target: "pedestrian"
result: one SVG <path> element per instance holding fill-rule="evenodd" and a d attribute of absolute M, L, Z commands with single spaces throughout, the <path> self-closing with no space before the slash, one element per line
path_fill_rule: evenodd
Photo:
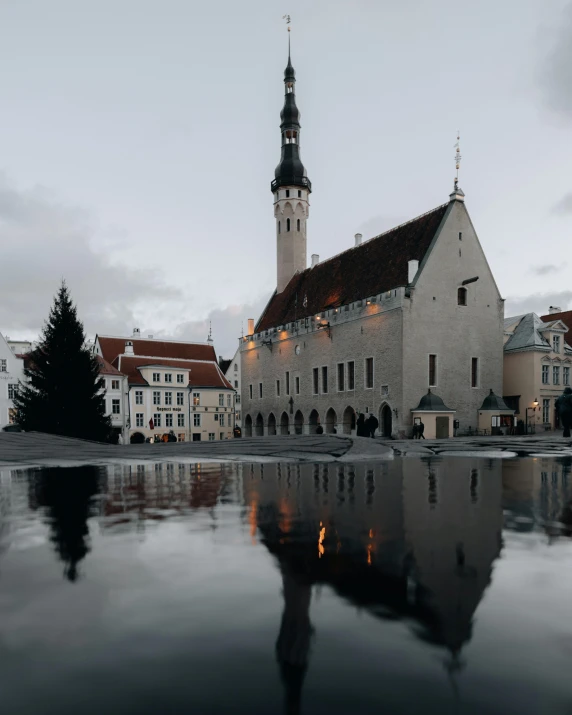
<path fill-rule="evenodd" d="M 555 403 L 555 406 L 558 412 L 563 428 L 563 437 L 571 437 L 572 419 L 572 387 L 566 387 L 562 395 L 559 396 Z"/>
<path fill-rule="evenodd" d="M 365 417 L 363 413 L 360 413 L 357 420 L 356 427 L 356 436 L 369 436 L 367 430 L 365 423 Z"/>
<path fill-rule="evenodd" d="M 118 434 L 118 444 L 121 445 L 123 444 L 123 438 L 121 434 Z"/>
<path fill-rule="evenodd" d="M 412 438 L 414 439 L 418 439 L 418 425 L 416 422 L 413 426 L 412 431 Z"/>
<path fill-rule="evenodd" d="M 372 412 L 367 421 L 367 425 L 369 436 L 373 439 L 375 436 L 375 432 L 379 424 L 378 420 Z"/>
<path fill-rule="evenodd" d="M 418 425 L 418 439 L 425 439 L 424 434 L 424 424 L 421 420 Z"/>
<path fill-rule="evenodd" d="M 320 434 L 319 435 L 323 434 L 324 431 L 322 426 L 319 423 L 318 426 L 316 428 L 316 434 Z"/>

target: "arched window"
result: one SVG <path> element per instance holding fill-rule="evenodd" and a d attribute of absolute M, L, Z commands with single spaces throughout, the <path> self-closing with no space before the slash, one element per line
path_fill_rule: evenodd
<path fill-rule="evenodd" d="M 289 232 L 290 230 L 290 218 L 288 218 L 286 222 L 286 231 Z"/>
<path fill-rule="evenodd" d="M 466 306 L 467 304 L 467 289 L 461 286 L 458 290 L 458 305 L 462 306 Z"/>
<path fill-rule="evenodd" d="M 281 232 L 281 223 L 279 220 L 278 225 L 278 234 L 282 233 Z"/>
<path fill-rule="evenodd" d="M 301 229 L 301 223 L 300 219 L 297 219 L 297 231 L 299 232 Z"/>

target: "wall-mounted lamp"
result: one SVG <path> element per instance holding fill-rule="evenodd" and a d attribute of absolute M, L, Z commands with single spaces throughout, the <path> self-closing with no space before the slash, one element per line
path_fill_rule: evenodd
<path fill-rule="evenodd" d="M 330 339 L 332 339 L 331 332 L 331 327 L 329 322 L 325 322 L 327 323 L 321 323 L 317 325 L 317 329 L 325 329 L 328 331 L 328 335 Z"/>

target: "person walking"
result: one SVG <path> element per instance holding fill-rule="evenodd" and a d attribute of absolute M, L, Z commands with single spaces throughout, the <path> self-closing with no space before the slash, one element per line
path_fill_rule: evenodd
<path fill-rule="evenodd" d="M 373 413 L 371 413 L 367 421 L 367 427 L 370 438 L 375 438 L 375 432 L 378 427 L 379 423 L 377 419 Z"/>
<path fill-rule="evenodd" d="M 365 422 L 365 418 L 363 413 L 360 413 L 356 423 L 356 436 L 368 436 L 366 429 Z"/>
<path fill-rule="evenodd" d="M 421 420 L 418 425 L 418 439 L 425 439 L 424 434 L 424 424 Z"/>
<path fill-rule="evenodd" d="M 559 396 L 555 403 L 555 406 L 563 426 L 563 437 L 571 437 L 572 419 L 572 387 L 566 387 L 562 395 Z"/>

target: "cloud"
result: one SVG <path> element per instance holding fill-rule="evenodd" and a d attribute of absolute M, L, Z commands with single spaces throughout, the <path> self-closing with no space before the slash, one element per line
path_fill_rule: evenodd
<path fill-rule="evenodd" d="M 62 203 L 47 189 L 38 187 L 28 190 L 18 190 L 0 173 L 0 244 L 2 251 L 0 258 L 0 330 L 11 335 L 35 338 L 48 314 L 54 295 L 62 278 L 66 280 L 88 334 L 98 332 L 129 334 L 135 322 L 135 312 L 146 306 L 163 306 L 181 301 L 180 291 L 164 285 L 156 271 L 138 270 L 113 263 L 108 253 L 100 251 L 94 246 L 99 234 L 95 222 L 88 212 Z"/>
<path fill-rule="evenodd" d="M 549 106 L 556 111 L 572 118 L 572 3 L 565 8 L 562 17 L 558 18 L 557 24 L 550 39 L 552 45 L 542 69 L 540 77 L 540 85 Z"/>
<path fill-rule="evenodd" d="M 563 311 L 569 309 L 572 299 L 572 290 L 552 293 L 539 293 L 523 297 L 514 296 L 506 298 L 505 307 L 505 316 L 508 317 L 533 312 L 542 315 L 548 314 L 550 306 L 559 306 Z"/>
<path fill-rule="evenodd" d="M 549 264 L 531 267 L 529 271 L 539 276 L 543 276 L 559 272 L 565 268 L 567 264 L 563 262 L 560 266 Z"/>
<path fill-rule="evenodd" d="M 572 214 L 572 193 L 569 193 L 564 196 L 554 205 L 552 209 L 552 213 L 561 215 L 566 214 Z"/>

